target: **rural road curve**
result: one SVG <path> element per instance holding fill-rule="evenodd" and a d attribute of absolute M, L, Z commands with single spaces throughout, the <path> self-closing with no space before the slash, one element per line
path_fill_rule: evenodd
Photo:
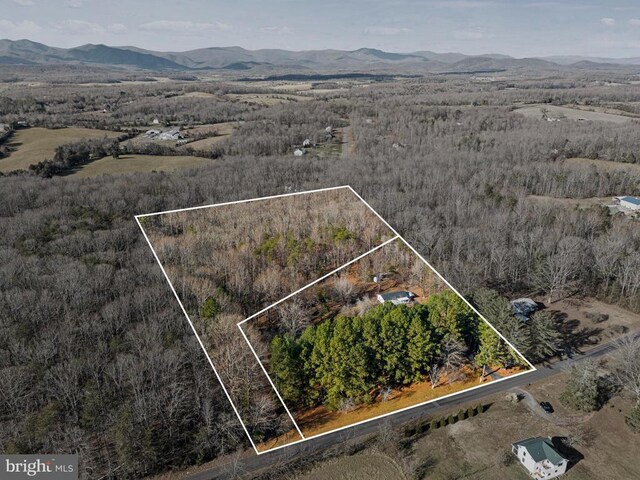
<path fill-rule="evenodd" d="M 551 364 L 538 366 L 537 370 L 524 375 L 506 379 L 497 383 L 489 383 L 478 389 L 460 393 L 454 396 L 440 400 L 386 417 L 368 422 L 348 429 L 329 434 L 268 453 L 240 459 L 242 473 L 248 473 L 253 472 L 287 460 L 291 460 L 298 455 L 308 455 L 318 450 L 324 449 L 356 438 L 368 436 L 377 432 L 382 421 L 388 420 L 395 427 L 424 417 L 467 404 L 477 403 L 485 397 L 545 379 L 571 367 L 576 362 L 589 358 L 594 359 L 604 356 L 617 348 L 615 342 L 608 342 L 593 348 L 583 354 L 578 354 L 571 358 Z M 204 480 L 230 478 L 231 463 L 219 465 L 187 477 L 190 480 Z M 634 335 L 640 338 L 640 333 Z"/>

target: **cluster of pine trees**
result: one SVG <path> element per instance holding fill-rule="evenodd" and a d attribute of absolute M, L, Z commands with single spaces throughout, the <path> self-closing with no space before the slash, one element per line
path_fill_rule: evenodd
<path fill-rule="evenodd" d="M 386 303 L 373 308 L 360 316 L 339 316 L 332 320 L 307 327 L 297 338 L 289 333 L 275 335 L 270 344 L 270 366 L 272 377 L 284 400 L 291 405 L 306 406 L 323 405 L 331 409 L 343 408 L 347 405 L 369 403 L 383 390 L 420 381 L 428 374 L 434 386 L 438 383 L 439 372 L 458 370 L 465 363 L 474 363 L 479 366 L 514 364 L 522 361 L 500 338 L 461 298 L 450 290 L 430 297 L 426 303 L 411 306 Z"/>

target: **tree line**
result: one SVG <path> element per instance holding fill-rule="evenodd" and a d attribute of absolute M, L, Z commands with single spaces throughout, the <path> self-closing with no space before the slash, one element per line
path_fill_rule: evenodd
<path fill-rule="evenodd" d="M 299 406 L 324 405 L 332 410 L 371 402 L 382 394 L 383 390 L 422 381 L 429 375 L 434 389 L 444 373 L 455 374 L 457 370 L 473 361 L 476 366 L 503 366 L 524 363 L 484 321 L 480 320 L 467 304 L 452 291 L 444 291 L 429 298 L 426 303 L 413 306 L 385 304 L 372 308 L 360 316 L 343 316 L 307 327 L 298 337 L 288 333 L 274 335 L 270 345 L 269 367 L 277 387 L 286 402 Z"/>

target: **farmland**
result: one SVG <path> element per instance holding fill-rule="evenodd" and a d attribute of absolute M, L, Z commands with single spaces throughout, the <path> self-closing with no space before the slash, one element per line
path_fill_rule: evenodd
<path fill-rule="evenodd" d="M 476 305 L 478 290 L 492 289 L 499 300 L 491 315 L 541 362 L 554 363 L 558 356 L 591 349 L 632 330 L 640 304 L 640 240 L 637 222 L 594 206 L 620 195 L 640 195 L 638 179 L 640 140 L 638 133 L 638 87 L 624 82 L 612 89 L 592 81 L 605 73 L 565 73 L 553 77 L 444 75 L 370 82 L 365 89 L 353 82 L 237 82 L 195 70 L 187 81 L 168 74 L 129 74 L 119 83 L 108 83 L 124 74 L 89 70 L 86 85 L 58 68 L 46 79 L 32 67 L 2 67 L 1 78 L 38 78 L 33 82 L 2 83 L 2 124 L 26 119 L 33 128 L 17 131 L 15 138 L 37 130 L 52 137 L 76 129 L 100 132 L 95 140 L 60 139 L 60 168 L 0 176 L 3 232 L 0 247 L 0 308 L 4 388 L 0 442 L 6 451 L 81 451 L 81 470 L 89 477 L 138 478 L 216 461 L 232 464 L 237 452 L 245 452 L 247 478 L 267 471 L 276 452 L 257 457 L 133 217 L 141 214 L 350 184 L 459 291 Z M 190 217 L 143 225 L 202 340 L 225 381 L 231 378 L 229 392 L 259 447 L 285 444 L 299 439 L 291 424 L 238 329 L 236 323 L 389 238 L 367 211 L 324 197 L 313 202 L 220 212 L 219 218 Z M 461 469 L 478 478 L 519 478 L 523 471 L 495 460 L 513 440 L 538 434 L 563 435 L 573 432 L 564 424 L 545 423 L 524 404 L 506 404 L 503 394 L 486 400 L 494 404 L 483 414 L 411 440 L 419 461 L 435 479 L 454 478 Z M 624 422 L 634 400 L 622 392 L 600 410 L 584 415 L 557 408 L 559 420 L 582 422 L 603 433 L 591 447 L 575 447 L 586 456 L 566 477 L 593 480 L 607 475 L 598 467 L 605 457 L 621 457 L 610 478 L 633 478 L 632 452 L 635 436 Z M 446 376 L 434 390 L 427 380 L 369 391 L 379 402 L 337 410 L 315 405 L 317 432 L 383 413 L 456 389 Z M 317 324 L 343 317 L 357 318 L 358 299 L 378 293 L 371 276 L 353 272 L 357 294 L 343 311 L 334 283 L 326 283 L 322 315 L 310 314 Z M 122 141 L 119 153 L 100 140 L 107 130 L 136 135 L 154 126 L 160 129 L 178 128 L 195 131 L 192 144 Z M 427 305 L 425 292 L 411 275 L 391 285 L 406 270 L 381 265 L 364 273 L 400 273 L 382 280 L 381 292 L 409 289 L 418 295 L 413 308 Z M 510 300 L 523 296 L 547 303 L 531 323 L 513 325 Z M 556 405 L 566 377 L 558 382 L 521 388 Z M 343 454 L 343 441 L 356 427 L 298 444 L 303 453 L 332 439 Z M 241 96 L 303 96 L 309 101 L 244 103 Z M 570 115 L 587 115 L 579 106 L 625 121 L 569 120 Z M 543 121 L 541 107 L 562 105 L 560 122 Z M 447 401 L 437 400 L 432 407 L 407 410 L 388 419 L 415 417 Z M 368 470 L 347 463 L 338 464 L 345 474 L 368 475 Z M 295 158 L 292 151 L 310 138 L 309 155 Z M 186 154 L 191 147 L 212 158 L 195 159 Z M 528 117 L 512 105 L 539 108 Z M 1 167 L 15 160 L 21 146 L 0 162 Z M 336 137 L 326 144 L 326 127 L 331 126 Z M 377 429 L 377 422 L 366 422 L 362 429 Z M 510 380 L 472 391 L 497 388 Z M 384 452 L 402 467 L 405 462 Z M 62 160 L 82 159 L 75 166 Z"/>
<path fill-rule="evenodd" d="M 8 147 L 13 150 L 8 157 L 0 160 L 0 172 L 7 172 L 20 169 L 27 169 L 31 165 L 48 159 L 52 159 L 58 146 L 86 139 L 117 138 L 121 133 L 95 129 L 77 128 L 48 129 L 35 127 L 19 130 L 8 140 Z"/>
<path fill-rule="evenodd" d="M 527 106 L 514 110 L 518 113 L 530 118 L 537 118 L 541 119 L 544 117 L 554 120 L 596 121 L 597 122 L 608 122 L 616 124 L 624 124 L 633 121 L 633 117 L 621 114 L 605 113 L 600 111 L 574 108 L 565 106 L 549 105 L 538 105 L 534 106 Z"/>
<path fill-rule="evenodd" d="M 123 155 L 116 159 L 112 157 L 105 157 L 93 161 L 79 167 L 68 175 L 73 178 L 85 178 L 108 174 L 123 174 L 141 172 L 164 171 L 168 172 L 183 168 L 193 168 L 209 164 L 214 161 L 204 158 L 189 156 L 162 156 L 140 155 Z"/>

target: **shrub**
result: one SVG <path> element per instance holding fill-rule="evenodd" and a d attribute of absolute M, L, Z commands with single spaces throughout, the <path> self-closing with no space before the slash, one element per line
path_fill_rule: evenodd
<path fill-rule="evenodd" d="M 587 412 L 599 409 L 605 401 L 606 391 L 606 386 L 604 380 L 599 376 L 597 364 L 591 362 L 583 362 L 578 366 L 574 366 L 564 392 L 561 394 L 560 399 L 563 404 L 573 409 Z"/>
<path fill-rule="evenodd" d="M 631 409 L 629 413 L 625 417 L 625 422 L 628 427 L 635 433 L 640 433 L 640 405 L 637 405 Z"/>
<path fill-rule="evenodd" d="M 596 323 L 600 323 L 605 321 L 609 319 L 609 315 L 597 312 L 587 312 L 585 316 L 589 319 Z"/>

